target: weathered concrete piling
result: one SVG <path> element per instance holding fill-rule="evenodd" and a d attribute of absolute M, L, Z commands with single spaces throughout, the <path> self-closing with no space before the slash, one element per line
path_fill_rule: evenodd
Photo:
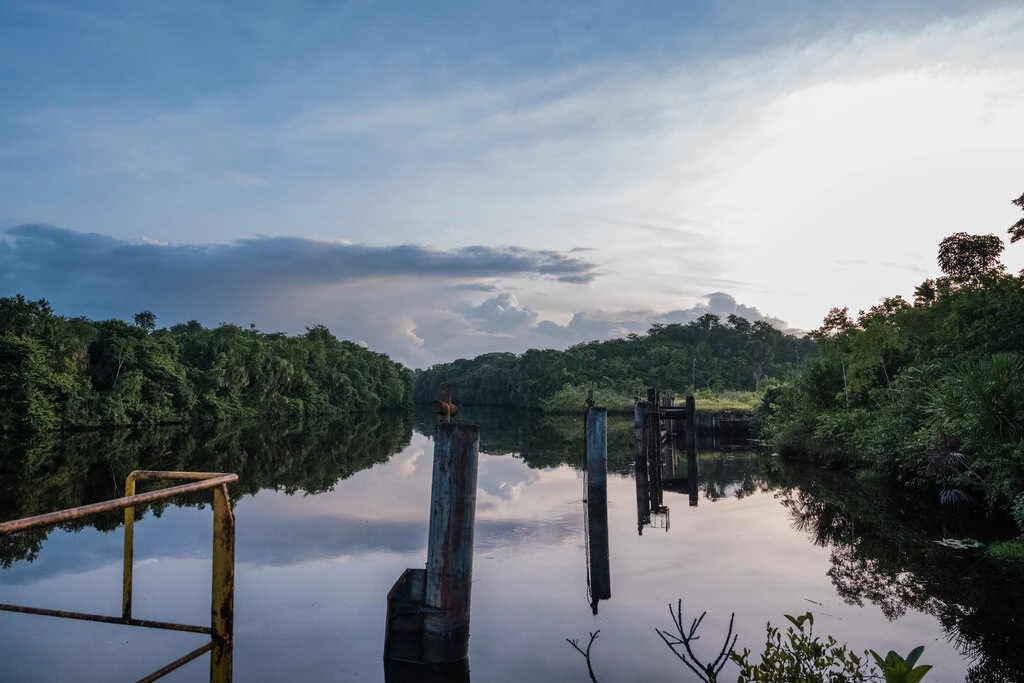
<path fill-rule="evenodd" d="M 428 547 L 426 569 L 407 569 L 389 592 L 387 626 L 384 659 L 433 665 L 456 663 L 468 658 L 468 648 L 479 441 L 479 427 L 475 425 L 443 423 L 437 425 L 435 434 Z"/>
<path fill-rule="evenodd" d="M 607 503 L 607 409 L 602 407 L 592 407 L 587 410 L 586 421 L 587 490 L 587 508 L 590 590 L 591 606 L 596 615 L 598 601 L 611 598 L 608 516 Z"/>
<path fill-rule="evenodd" d="M 425 633 L 443 654 L 441 661 L 452 661 L 466 656 L 468 646 L 479 444 L 479 427 L 475 425 L 438 424 L 435 443 L 431 499 L 431 508 L 424 601 L 427 606 L 439 611 L 426 615 Z"/>

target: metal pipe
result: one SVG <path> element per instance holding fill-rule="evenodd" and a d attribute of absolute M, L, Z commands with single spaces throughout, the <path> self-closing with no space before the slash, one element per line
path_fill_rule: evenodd
<path fill-rule="evenodd" d="M 131 618 L 133 598 L 134 533 L 135 509 L 133 505 L 124 509 L 124 531 L 123 570 L 122 587 L 123 591 L 122 600 L 122 617 L 126 619 Z M 127 476 L 125 488 L 125 497 L 131 497 L 135 495 L 136 472 L 132 472 Z"/>
<path fill-rule="evenodd" d="M 0 534 L 9 534 L 39 527 L 51 526 L 96 514 L 164 500 L 179 495 L 201 491 L 236 482 L 239 477 L 235 474 L 221 474 L 213 478 L 180 485 L 160 490 L 101 502 L 6 522 L 0 524 Z"/>
<path fill-rule="evenodd" d="M 208 635 L 212 633 L 211 627 L 198 626 L 150 620 L 117 617 L 69 611 L 30 607 L 6 604 L 0 604 L 0 611 L 30 614 L 121 625 L 204 634 Z"/>
<path fill-rule="evenodd" d="M 212 643 L 208 643 L 200 647 L 172 662 L 158 670 L 139 680 L 137 683 L 150 683 L 159 679 L 176 670 L 182 666 L 204 654 L 213 647 Z"/>

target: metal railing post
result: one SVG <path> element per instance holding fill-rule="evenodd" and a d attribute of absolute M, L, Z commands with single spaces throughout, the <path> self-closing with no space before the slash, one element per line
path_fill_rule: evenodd
<path fill-rule="evenodd" d="M 233 664 L 234 571 L 235 547 L 235 521 L 229 502 L 227 485 L 213 489 L 213 509 L 214 513 L 211 603 L 211 626 L 213 647 L 211 651 L 210 668 L 210 681 L 218 683 L 228 683 L 232 680 Z"/>
<path fill-rule="evenodd" d="M 56 525 L 123 508 L 125 523 L 122 609 L 121 617 L 4 604 L 0 604 L 0 611 L 12 612 L 130 626 L 196 633 L 210 635 L 210 641 L 140 680 L 145 683 L 159 679 L 207 652 L 211 653 L 210 680 L 219 683 L 228 683 L 232 681 L 235 529 L 227 485 L 238 481 L 238 475 L 212 472 L 191 472 L 135 470 L 127 476 L 124 497 L 0 523 L 0 536 Z M 132 618 L 132 587 L 133 583 L 135 507 L 209 489 L 213 489 L 213 508 L 214 512 L 212 574 L 211 623 L 209 627 Z M 185 480 L 189 483 L 136 495 L 136 483 L 141 480 Z"/>
<path fill-rule="evenodd" d="M 124 508 L 124 542 L 122 616 L 125 619 L 130 619 L 132 615 L 133 576 L 134 552 L 134 532 L 135 510 L 134 506 Z M 125 491 L 125 497 L 135 496 L 136 486 L 136 475 L 134 471 L 126 477 Z"/>

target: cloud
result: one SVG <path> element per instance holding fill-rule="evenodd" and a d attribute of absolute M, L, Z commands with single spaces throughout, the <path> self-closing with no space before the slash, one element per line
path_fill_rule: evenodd
<path fill-rule="evenodd" d="M 752 321 L 765 321 L 780 329 L 784 329 L 788 326 L 785 320 L 763 313 L 755 307 L 740 304 L 733 295 L 723 292 L 713 292 L 705 296 L 705 301 L 691 308 L 673 310 L 651 319 L 653 322 L 674 323 L 684 324 L 693 321 L 706 314 L 712 314 L 724 319 L 730 315 L 734 315 Z"/>
<path fill-rule="evenodd" d="M 529 348 L 562 348 L 584 342 L 626 337 L 631 334 L 644 334 L 655 324 L 686 324 L 710 313 L 723 319 L 732 314 L 754 321 L 765 321 L 780 329 L 787 329 L 786 321 L 764 313 L 754 307 L 739 303 L 733 295 L 720 291 L 704 295 L 693 307 L 673 309 L 665 312 L 638 310 L 611 311 L 605 310 L 577 311 L 565 324 L 541 317 L 535 310 L 521 304 L 515 296 L 504 292 L 477 305 L 465 302 L 456 305 L 445 315 L 433 316 L 431 320 L 422 320 L 416 327 L 417 333 L 423 337 L 425 347 L 434 350 L 444 357 L 465 357 L 496 351 L 522 352 Z"/>
<path fill-rule="evenodd" d="M 211 326 L 225 321 L 275 331 L 298 332 L 311 324 L 324 323 L 340 336 L 358 341 L 410 363 L 435 362 L 440 358 L 419 333 L 418 326 L 438 324 L 436 339 L 452 338 L 442 331 L 445 321 L 464 320 L 467 333 L 477 324 L 484 333 L 507 333 L 533 322 L 537 315 L 505 291 L 477 305 L 463 303 L 460 316 L 447 310 L 452 299 L 476 291 L 494 291 L 495 281 L 546 280 L 556 287 L 589 282 L 595 277 L 596 264 L 579 256 L 509 246 L 442 249 L 419 245 L 375 246 L 287 237 L 256 237 L 223 244 L 162 244 L 148 238 L 135 242 L 44 225 L 22 225 L 0 232 L 0 297 L 20 293 L 33 298 L 47 298 L 62 314 L 125 318 L 142 309 L 155 311 L 162 326 L 193 319 Z"/>
<path fill-rule="evenodd" d="M 163 245 L 150 239 L 135 242 L 44 225 L 19 225 L 0 233 L 0 271 L 5 272 L 4 293 L 46 297 L 76 312 L 95 315 L 99 301 L 108 308 L 134 309 L 153 308 L 169 303 L 181 311 L 191 306 L 200 309 L 212 300 L 229 303 L 234 299 L 274 296 L 304 288 L 325 287 L 359 281 L 386 279 L 414 279 L 473 284 L 473 280 L 499 277 L 522 278 L 541 277 L 564 283 L 587 283 L 595 277 L 595 263 L 549 250 L 532 250 L 509 246 L 472 246 L 447 250 L 418 245 L 374 246 L 288 237 L 255 237 L 222 244 Z"/>
<path fill-rule="evenodd" d="M 465 303 L 455 307 L 455 311 L 461 313 L 467 320 L 480 322 L 486 331 L 500 333 L 510 333 L 533 324 L 538 317 L 536 312 L 521 306 L 513 293 L 503 292 L 475 306 Z"/>
<path fill-rule="evenodd" d="M 83 233 L 46 225 L 22 225 L 5 230 L 9 249 L 3 253 L 8 268 L 26 275 L 46 273 L 52 277 L 84 277 L 146 286 L 145 279 L 156 278 L 161 285 L 187 277 L 199 277 L 222 283 L 234 283 L 256 279 L 271 285 L 315 285 L 378 277 L 448 277 L 457 280 L 503 276 L 543 276 L 570 283 L 587 283 L 595 278 L 595 263 L 549 250 L 533 250 L 510 246 L 471 246 L 448 250 L 412 244 L 383 247 L 291 237 L 253 237 L 223 244 L 164 245 L 149 239 L 137 244 L 93 233 Z"/>

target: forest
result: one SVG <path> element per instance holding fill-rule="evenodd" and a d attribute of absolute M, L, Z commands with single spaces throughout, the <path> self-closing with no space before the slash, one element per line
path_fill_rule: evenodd
<path fill-rule="evenodd" d="M 311 327 L 299 337 L 224 324 L 210 330 L 193 321 L 158 330 L 154 314 L 146 310 L 135 315 L 132 324 L 116 319 L 102 321 L 56 316 L 46 299 L 34 301 L 19 295 L 0 300 L 0 432 L 42 432 L 59 429 L 222 421 L 232 419 L 286 419 L 327 418 L 349 413 L 408 407 L 411 399 L 412 373 L 402 365 L 351 342 L 339 340 L 323 325 Z"/>
<path fill-rule="evenodd" d="M 478 406 L 512 406 L 559 411 L 580 409 L 588 390 L 594 389 L 597 402 L 610 408 L 632 406 L 634 396 L 650 386 L 680 396 L 695 390 L 755 392 L 771 382 L 793 376 L 807 359 L 818 355 L 816 340 L 787 335 L 763 320 L 752 322 L 732 314 L 724 320 L 710 312 L 687 324 L 655 324 L 644 335 L 578 344 L 564 351 L 531 349 L 522 354 L 494 353 L 437 365 L 417 372 L 413 400 L 419 404 L 433 401 L 442 382 L 451 382 L 456 389 L 455 403 Z"/>
<path fill-rule="evenodd" d="M 999 236 L 955 233 L 939 244 L 938 263 L 943 275 L 920 283 L 911 302 L 895 295 L 852 318 L 846 308 L 831 309 L 821 327 L 811 333 L 822 353 L 809 361 L 795 380 L 767 390 L 757 416 L 764 437 L 782 454 L 808 457 L 831 467 L 874 469 L 910 486 L 920 484 L 939 488 L 941 501 L 952 506 L 982 502 L 991 509 L 1008 510 L 1024 530 L 1024 274 L 1009 274 L 1000 260 L 1005 246 Z M 1024 238 L 1023 218 L 1010 227 L 1011 244 Z M 1024 194 L 1012 203 L 1024 210 Z"/>

